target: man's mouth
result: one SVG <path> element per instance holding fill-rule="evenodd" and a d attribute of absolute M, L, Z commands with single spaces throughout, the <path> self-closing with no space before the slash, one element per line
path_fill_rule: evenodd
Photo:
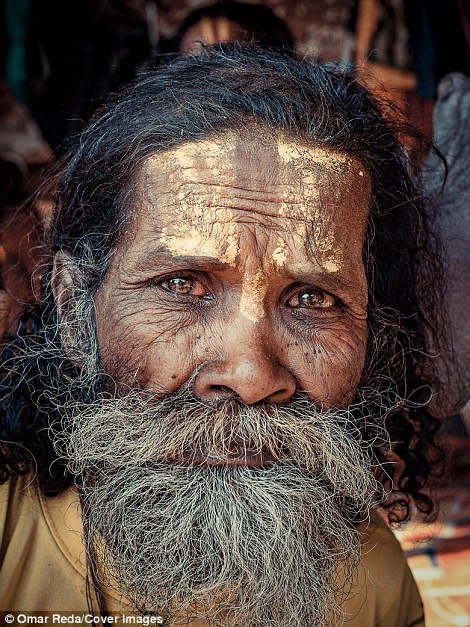
<path fill-rule="evenodd" d="M 185 451 L 183 455 L 180 459 L 171 460 L 172 463 L 178 463 L 178 465 L 203 467 L 214 466 L 225 466 L 238 467 L 242 466 L 251 467 L 266 467 L 278 461 L 273 455 L 266 451 L 247 448 L 234 445 L 230 451 L 218 451 L 213 449 L 201 450 L 201 449 Z"/>

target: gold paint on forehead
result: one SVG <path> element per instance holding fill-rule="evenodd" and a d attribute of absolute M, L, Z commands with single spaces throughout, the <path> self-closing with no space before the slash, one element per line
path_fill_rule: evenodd
<path fill-rule="evenodd" d="M 339 163 L 352 164 L 352 159 L 344 153 L 336 152 L 319 147 L 310 147 L 304 146 L 294 141 L 290 141 L 285 139 L 278 139 L 277 151 L 281 161 L 285 164 L 296 164 L 301 160 L 307 160 L 312 161 L 317 164 L 323 165 L 329 167 L 335 167 Z"/>
<path fill-rule="evenodd" d="M 324 210 L 321 196 L 325 187 L 329 193 L 341 193 L 341 186 L 335 186 L 330 176 L 338 177 L 354 170 L 364 177 L 358 161 L 345 154 L 318 147 L 303 145 L 296 140 L 282 135 L 268 138 L 261 133 L 258 137 L 245 137 L 230 132 L 218 137 L 182 145 L 172 150 L 149 158 L 147 165 L 164 174 L 168 185 L 175 188 L 175 218 L 169 226 L 161 228 L 160 241 L 175 255 L 199 254 L 217 258 L 222 262 L 234 266 L 238 258 L 241 227 L 237 220 L 239 210 L 231 207 L 208 204 L 206 195 L 194 193 L 189 186 L 210 185 L 216 199 L 218 182 L 226 190 L 237 186 L 237 166 L 242 158 L 253 167 L 255 185 L 262 175 L 275 173 L 274 194 L 276 198 L 271 207 L 281 217 L 296 219 L 295 232 L 304 241 L 313 240 L 316 261 L 324 272 L 338 272 L 343 265 L 342 253 L 338 252 L 332 212 Z M 289 251 L 285 241 L 279 240 L 270 254 L 274 265 L 280 268 L 286 264 Z M 263 161 L 262 147 L 268 151 Z M 273 189 L 271 180 L 268 189 Z"/>
<path fill-rule="evenodd" d="M 233 147 L 235 136 L 222 139 L 206 140 L 181 146 L 162 155 L 158 154 L 150 158 L 148 162 L 149 166 L 162 170 L 162 156 L 164 160 L 163 168 L 168 181 L 175 186 L 175 219 L 170 227 L 163 227 L 160 234 L 160 241 L 175 255 L 196 254 L 218 258 L 222 262 L 234 266 L 239 250 L 238 238 L 239 228 L 233 220 L 233 211 L 229 208 L 214 208 L 207 205 L 205 199 L 192 193 L 189 200 L 187 185 L 194 181 L 194 174 L 202 170 L 210 172 L 212 177 L 217 178 L 223 174 L 225 164 L 221 161 L 222 154 Z"/>
<path fill-rule="evenodd" d="M 224 140 L 204 140 L 180 146 L 175 149 L 165 153 L 165 159 L 172 165 L 176 166 L 178 173 L 184 178 L 186 170 L 198 170 L 201 166 L 201 157 L 204 161 L 204 167 L 209 169 L 215 173 L 219 173 L 219 168 L 221 155 L 225 152 L 231 152 L 234 148 L 235 136 L 228 135 Z"/>
<path fill-rule="evenodd" d="M 148 165 L 164 171 L 168 182 L 178 184 L 176 213 L 190 215 L 196 221 L 207 214 L 209 208 L 204 198 L 194 194 L 188 194 L 187 186 L 194 183 L 204 185 L 206 178 L 212 185 L 220 180 L 220 184 L 226 187 L 232 185 L 236 188 L 239 181 L 241 159 L 246 165 L 252 165 L 255 185 L 266 177 L 269 190 L 273 188 L 278 197 L 277 208 L 279 217 L 307 217 L 311 220 L 321 219 L 324 214 L 317 205 L 321 197 L 320 190 L 325 187 L 334 193 L 337 187 L 331 183 L 331 175 L 345 174 L 354 165 L 354 160 L 346 154 L 331 151 L 323 148 L 299 144 L 296 140 L 282 137 L 245 137 L 232 133 L 227 133 L 219 137 L 182 145 L 173 150 L 149 158 Z M 294 195 L 303 200 L 294 205 L 292 201 Z M 263 147 L 268 151 L 264 159 L 261 155 Z M 228 202 L 226 196 L 222 202 Z"/>
<path fill-rule="evenodd" d="M 326 259 L 322 261 L 321 265 L 325 272 L 330 273 L 335 273 L 340 271 L 342 266 L 342 260 L 341 255 L 337 254 L 338 255 L 333 255 Z"/>
<path fill-rule="evenodd" d="M 287 245 L 284 239 L 278 237 L 277 245 L 272 254 L 273 265 L 279 268 L 283 268 L 286 264 L 287 259 L 288 255 L 288 250 Z"/>
<path fill-rule="evenodd" d="M 242 284 L 242 290 L 239 307 L 242 315 L 253 322 L 257 322 L 263 318 L 265 314 L 264 309 L 264 301 L 267 291 L 267 282 L 265 274 L 261 269 L 253 273 L 249 271 L 244 273 Z"/>
<path fill-rule="evenodd" d="M 341 190 L 336 191 L 331 175 L 344 175 L 360 167 L 358 162 L 345 153 L 337 152 L 318 147 L 311 148 L 288 140 L 279 140 L 277 145 L 278 155 L 286 166 L 298 171 L 304 199 L 305 214 L 309 219 L 298 223 L 297 231 L 305 241 L 313 239 L 315 243 L 315 257 L 322 271 L 329 273 L 335 273 L 341 270 L 344 262 L 342 252 L 337 250 L 335 233 L 333 229 L 328 227 L 334 217 L 330 214 L 325 215 L 321 202 L 321 187 L 326 185 L 329 193 L 339 197 Z M 359 176 L 364 177 L 364 171 L 358 170 Z M 282 205 L 280 213 L 285 209 Z"/>
<path fill-rule="evenodd" d="M 186 225 L 176 224 L 170 227 L 162 227 L 160 234 L 160 241 L 170 252 L 176 256 L 192 255 L 196 254 L 202 256 L 212 257 L 217 259 L 221 262 L 235 267 L 239 251 L 239 239 L 240 231 L 239 226 L 234 222 L 226 224 L 214 224 L 209 237 L 195 227 L 189 227 Z"/>
<path fill-rule="evenodd" d="M 170 227 L 163 227 L 160 234 L 160 242 L 175 255 L 185 255 L 196 252 L 201 255 L 214 257 L 227 264 L 234 265 L 238 252 L 238 229 L 235 223 L 231 221 L 232 213 L 230 209 L 218 209 L 216 222 L 213 208 L 208 207 L 204 199 L 193 194 L 189 201 L 187 188 L 180 185 L 175 195 L 175 219 Z M 162 169 L 162 156 L 164 159 L 163 168 L 169 182 L 175 186 L 182 181 L 189 183 L 194 180 L 194 174 L 203 168 L 210 171 L 212 176 L 219 177 L 222 173 L 220 167 L 223 145 L 230 146 L 230 137 L 224 141 L 208 140 L 181 146 L 162 155 L 158 154 L 148 159 L 148 166 Z M 205 232 L 204 224 L 212 219 L 210 234 Z"/>

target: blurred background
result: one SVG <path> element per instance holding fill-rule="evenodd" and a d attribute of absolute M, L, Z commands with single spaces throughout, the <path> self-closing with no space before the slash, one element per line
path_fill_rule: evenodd
<path fill-rule="evenodd" d="M 449 73 L 458 72 L 470 77 L 470 0 L 269 0 L 253 2 L 211 2 L 197 0 L 0 0 L 0 338 L 4 332 L 30 332 L 31 317 L 22 315 L 34 306 L 39 294 L 41 260 L 46 253 L 41 235 L 52 204 L 47 192 L 33 196 L 47 175 L 47 168 L 63 151 L 67 138 L 79 131 L 106 97 L 135 76 L 147 63 L 163 61 L 170 54 L 191 52 L 203 43 L 231 40 L 254 41 L 309 57 L 356 66 L 361 77 L 380 99 L 395 104 L 396 114 L 415 125 L 430 141 L 433 136 L 433 113 L 439 81 Z M 449 418 L 442 440 L 451 460 L 444 483 L 435 492 L 442 508 L 439 518 L 433 525 L 413 523 L 395 531 L 405 551 L 424 598 L 428 627 L 470 626 L 470 452 L 468 426 L 460 414 Z"/>
<path fill-rule="evenodd" d="M 182 49 L 189 49 L 190 43 L 199 40 L 211 43 L 226 39 L 261 37 L 262 41 L 274 44 L 291 40 L 296 51 L 303 55 L 356 64 L 365 68 L 406 103 L 407 111 L 419 125 L 429 132 L 429 102 L 435 95 L 439 79 L 450 71 L 470 72 L 469 45 L 469 0 L 266 0 L 262 2 L 209 2 L 202 0 L 31 0 L 2 0 L 1 34 L 3 75 L 15 98 L 28 107 L 50 148 L 56 153 L 64 137 L 80 127 L 103 96 L 133 76 L 146 61 Z"/>

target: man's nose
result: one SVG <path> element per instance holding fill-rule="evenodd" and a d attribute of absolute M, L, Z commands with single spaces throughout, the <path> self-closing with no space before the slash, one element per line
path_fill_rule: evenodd
<path fill-rule="evenodd" d="M 231 325 L 223 339 L 223 353 L 220 357 L 205 363 L 199 371 L 194 382 L 194 391 L 199 398 L 210 399 L 236 398 L 247 404 L 253 404 L 262 401 L 280 403 L 287 402 L 297 390 L 297 384 L 295 378 L 278 359 L 272 333 L 261 323 L 249 323 L 244 325 L 244 329 Z"/>

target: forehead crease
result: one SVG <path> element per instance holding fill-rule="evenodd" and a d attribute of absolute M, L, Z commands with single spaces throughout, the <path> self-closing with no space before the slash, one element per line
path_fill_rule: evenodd
<path fill-rule="evenodd" d="M 224 180 L 212 180 L 201 177 L 182 180 L 178 186 L 178 191 L 166 180 L 166 188 L 158 189 L 158 197 L 163 198 L 168 197 L 173 200 L 178 201 L 185 200 L 195 202 L 203 200 L 211 205 L 217 205 L 227 200 L 233 200 L 262 201 L 268 203 L 273 203 L 285 200 L 285 196 L 292 199 L 293 204 L 302 204 L 295 195 L 302 194 L 303 190 L 300 181 L 287 181 L 280 186 L 277 179 L 275 185 L 266 186 L 266 180 L 253 177 L 248 181 L 239 184 Z M 161 184 L 165 186 L 165 181 L 162 177 Z"/>
<path fill-rule="evenodd" d="M 272 159 L 267 160 L 263 150 L 263 158 L 256 159 L 246 152 L 244 156 L 237 156 L 230 150 L 220 154 L 216 164 L 212 160 L 201 155 L 197 164 L 182 167 L 178 166 L 174 169 L 172 184 L 177 183 L 182 186 L 187 185 L 203 185 L 209 187 L 226 188 L 235 193 L 249 192 L 254 194 L 259 193 L 265 193 L 267 188 L 274 187 L 279 184 L 279 163 Z M 299 176 L 292 179 L 291 184 L 298 182 Z"/>
<path fill-rule="evenodd" d="M 150 157 L 142 173 L 143 189 L 148 201 L 147 210 L 158 209 L 160 214 L 174 215 L 186 219 L 192 211 L 199 221 L 221 218 L 225 221 L 256 223 L 260 217 L 301 223 L 305 226 L 313 220 L 331 224 L 350 195 L 360 204 L 368 205 L 370 190 L 369 176 L 356 160 L 344 154 L 313 147 L 308 147 L 290 140 L 287 144 L 279 140 L 267 142 L 261 138 L 255 162 L 253 141 L 247 143 L 241 138 L 227 136 L 226 141 L 204 142 L 181 146 L 175 150 Z M 210 215 L 205 214 L 209 207 L 212 211 Z M 356 216 L 362 222 L 365 216 Z"/>
<path fill-rule="evenodd" d="M 242 203 L 232 202 L 229 204 L 217 203 L 214 207 L 203 203 L 204 209 L 210 209 L 204 212 L 204 219 L 200 220 L 198 215 L 190 212 L 176 216 L 173 207 L 162 208 L 157 212 L 150 211 L 145 219 L 148 226 L 147 231 L 147 237 L 151 238 L 164 232 L 168 234 L 172 233 L 176 236 L 184 236 L 197 233 L 207 238 L 212 237 L 220 238 L 227 234 L 229 229 L 231 238 L 237 233 L 242 236 L 244 226 L 253 233 L 269 237 L 277 237 L 281 236 L 285 239 L 292 235 L 302 236 L 306 247 L 308 238 L 313 231 L 314 221 L 305 215 L 305 209 L 303 205 L 292 205 L 289 209 L 294 211 L 298 208 L 297 215 L 286 214 L 281 216 L 276 212 L 269 210 L 269 205 L 265 206 L 261 203 L 251 203 L 246 206 Z M 192 209 L 190 204 L 187 208 Z"/>
<path fill-rule="evenodd" d="M 158 214 L 180 219 L 191 219 L 198 218 L 198 224 L 202 227 L 202 217 L 207 221 L 220 219 L 225 222 L 256 223 L 260 220 L 268 220 L 273 227 L 276 223 L 280 228 L 283 221 L 298 223 L 305 223 L 314 219 L 311 213 L 315 208 L 312 200 L 318 201 L 317 194 L 304 194 L 294 186 L 287 185 L 277 192 L 273 188 L 254 190 L 214 181 L 209 182 L 193 180 L 184 182 L 177 190 L 166 185 L 166 189 L 161 189 L 159 184 L 144 186 L 143 192 L 147 207 L 157 224 L 159 217 L 151 210 L 158 207 Z M 319 217 L 315 209 L 315 219 Z"/>

